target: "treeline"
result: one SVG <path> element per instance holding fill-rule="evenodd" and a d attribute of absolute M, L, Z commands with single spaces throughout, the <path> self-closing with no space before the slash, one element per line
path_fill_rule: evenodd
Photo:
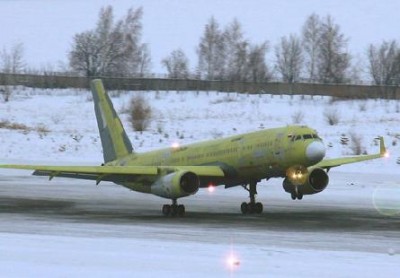
<path fill-rule="evenodd" d="M 207 22 L 196 46 L 197 59 L 192 66 L 183 49 L 175 49 L 160 62 L 167 72 L 167 78 L 232 81 L 241 82 L 266 82 L 279 80 L 288 84 L 302 82 L 330 84 L 358 83 L 363 79 L 370 79 L 375 85 L 398 85 L 400 81 L 400 48 L 397 40 L 385 41 L 367 46 L 363 61 L 359 61 L 348 51 L 350 39 L 342 32 L 340 27 L 330 15 L 322 17 L 316 14 L 311 14 L 301 27 L 298 33 L 284 36 L 273 46 L 268 40 L 258 43 L 253 43 L 246 36 L 240 22 L 236 19 L 222 27 L 213 16 Z M 93 29 L 75 34 L 68 56 L 68 65 L 63 71 L 73 72 L 86 77 L 100 76 L 121 77 L 145 77 L 154 76 L 151 70 L 152 63 L 149 45 L 142 42 L 142 24 L 143 8 L 129 9 L 124 17 L 115 20 L 112 6 L 107 6 L 100 10 L 97 22 Z M 23 56 L 23 45 L 19 44 L 8 50 L 4 49 L 0 56 L 0 69 L 6 73 L 18 73 L 27 71 Z"/>
<path fill-rule="evenodd" d="M 10 74 L 0 73 L 0 96 L 7 102 L 15 86 L 22 85 L 27 87 L 52 89 L 59 88 L 73 88 L 88 89 L 91 78 L 102 78 L 105 87 L 109 90 L 136 91 L 134 90 L 145 91 L 207 91 L 232 92 L 254 94 L 268 94 L 277 95 L 290 94 L 288 95 L 330 96 L 334 99 L 366 99 L 370 98 L 393 99 L 400 99 L 400 86 L 384 86 L 337 84 L 297 83 L 271 82 L 250 82 L 190 79 L 147 78 L 117 77 L 94 77 L 74 76 L 51 74 L 44 75 L 24 74 Z"/>

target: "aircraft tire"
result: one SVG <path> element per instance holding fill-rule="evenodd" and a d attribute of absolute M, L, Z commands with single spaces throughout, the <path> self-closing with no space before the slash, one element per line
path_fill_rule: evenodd
<path fill-rule="evenodd" d="M 297 197 L 296 193 L 292 192 L 291 195 L 292 200 L 296 200 L 297 198 Z"/>
<path fill-rule="evenodd" d="M 170 215 L 173 216 L 177 216 L 178 214 L 178 206 L 174 204 L 172 205 L 171 206 L 171 210 Z"/>
<path fill-rule="evenodd" d="M 165 216 L 169 216 L 171 212 L 171 206 L 166 204 L 164 206 L 163 204 L 162 211 L 163 215 Z"/>
<path fill-rule="evenodd" d="M 178 217 L 179 216 L 181 217 L 185 215 L 185 206 L 183 205 L 178 205 L 177 210 Z"/>
<path fill-rule="evenodd" d="M 303 196 L 303 195 L 304 194 L 299 192 L 297 196 L 298 201 L 299 200 L 302 200 Z"/>
<path fill-rule="evenodd" d="M 263 207 L 262 203 L 258 202 L 256 204 L 255 202 L 254 208 L 254 212 L 258 214 L 261 214 L 263 211 Z"/>
<path fill-rule="evenodd" d="M 256 203 L 255 203 L 249 202 L 251 203 L 248 203 L 249 210 L 249 214 L 254 214 L 256 211 Z"/>
<path fill-rule="evenodd" d="M 244 202 L 241 204 L 241 210 L 242 214 L 248 214 L 249 212 L 249 207 L 248 203 Z"/>

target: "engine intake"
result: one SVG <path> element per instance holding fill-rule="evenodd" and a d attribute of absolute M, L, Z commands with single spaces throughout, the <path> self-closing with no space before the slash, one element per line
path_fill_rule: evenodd
<path fill-rule="evenodd" d="M 296 185 L 291 181 L 289 177 L 286 177 L 283 182 L 283 187 L 285 191 L 289 193 L 298 192 L 304 195 L 309 195 L 318 193 L 324 190 L 327 186 L 329 182 L 329 177 L 323 169 L 319 168 L 315 168 L 305 173 L 305 182 L 298 185 Z"/>
<path fill-rule="evenodd" d="M 195 173 L 188 171 L 177 171 L 179 172 L 174 172 L 161 177 L 151 186 L 151 193 L 164 198 L 173 199 L 184 197 L 195 194 L 198 191 L 200 183 L 199 177 Z"/>

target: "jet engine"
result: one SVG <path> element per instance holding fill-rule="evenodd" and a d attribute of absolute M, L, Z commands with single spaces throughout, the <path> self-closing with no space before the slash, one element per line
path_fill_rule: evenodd
<path fill-rule="evenodd" d="M 301 199 L 303 195 L 309 195 L 318 193 L 324 190 L 327 186 L 329 182 L 329 178 L 327 174 L 324 169 L 318 168 L 313 168 L 313 169 L 300 172 L 294 176 L 288 176 L 284 179 L 283 183 L 283 187 L 285 191 L 292 194 L 292 199 L 297 199 L 295 198 Z M 301 179 L 301 183 L 297 182 Z"/>
<path fill-rule="evenodd" d="M 151 187 L 151 193 L 161 197 L 172 199 L 189 196 L 194 194 L 198 191 L 200 183 L 199 177 L 195 173 L 188 171 L 178 171 L 163 176 L 156 181 Z"/>

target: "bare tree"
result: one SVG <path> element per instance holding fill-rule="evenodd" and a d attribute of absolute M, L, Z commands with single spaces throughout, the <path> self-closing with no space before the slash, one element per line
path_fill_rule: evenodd
<path fill-rule="evenodd" d="M 144 58 L 141 54 L 146 53 L 148 56 L 148 52 L 144 52 L 145 46 L 140 43 L 142 26 L 141 21 L 143 12 L 141 8 L 128 10 L 126 17 L 122 20 L 115 22 L 113 14 L 113 9 L 110 5 L 101 9 L 99 13 L 99 18 L 96 27 L 92 30 L 80 33 L 74 36 L 72 48 L 69 54 L 69 60 L 71 68 L 83 73 L 87 76 L 104 75 L 125 75 L 136 74 L 144 69 Z M 149 60 L 147 56 L 145 61 Z"/>
<path fill-rule="evenodd" d="M 189 62 L 185 54 L 181 49 L 177 49 L 177 50 L 172 51 L 170 55 L 164 59 L 162 60 L 162 64 L 167 70 L 169 79 L 170 78 L 187 78 L 189 74 L 188 64 Z"/>
<path fill-rule="evenodd" d="M 141 77 L 143 77 L 149 73 L 151 69 L 151 54 L 149 48 L 147 44 L 142 44 L 139 50 L 139 54 L 138 54 L 140 58 L 139 60 L 138 75 Z"/>
<path fill-rule="evenodd" d="M 299 38 L 294 35 L 290 35 L 290 38 L 282 37 L 280 43 L 275 47 L 276 62 L 276 66 L 278 71 L 281 75 L 284 82 L 293 83 L 298 81 L 300 77 L 303 61 L 301 42 Z"/>
<path fill-rule="evenodd" d="M 203 76 L 207 79 L 211 80 L 218 79 L 222 79 L 224 75 L 225 59 L 225 55 L 223 37 L 222 33 L 217 22 L 214 17 L 211 17 L 209 21 L 205 26 L 204 33 L 200 40 L 197 50 L 198 58 L 198 72 L 200 76 Z"/>
<path fill-rule="evenodd" d="M 126 50 L 124 47 L 124 39 L 122 31 L 122 21 L 114 22 L 113 10 L 112 6 L 108 6 L 101 9 L 99 15 L 99 19 L 94 33 L 97 40 L 97 49 L 95 58 L 97 61 L 96 65 L 97 65 L 98 74 L 103 75 L 115 75 L 125 70 L 125 64 L 127 56 Z"/>
<path fill-rule="evenodd" d="M 141 21 L 143 14 L 143 9 L 139 8 L 135 10 L 131 8 L 128 12 L 122 24 L 122 28 L 124 36 L 124 45 L 126 53 L 126 61 L 127 67 L 126 72 L 130 74 L 137 74 L 142 76 L 149 72 L 151 66 L 151 62 L 150 51 L 148 45 L 141 43 L 142 27 Z"/>
<path fill-rule="evenodd" d="M 24 46 L 22 43 L 18 43 L 14 45 L 13 45 L 10 50 L 8 50 L 4 48 L 0 56 L 1 59 L 0 62 L 2 72 L 7 73 L 13 73 L 13 74 L 22 72 L 23 71 L 25 67 L 24 56 Z"/>
<path fill-rule="evenodd" d="M 321 20 L 317 14 L 313 13 L 307 19 L 302 29 L 302 43 L 304 51 L 306 76 L 310 82 L 315 82 L 317 79 L 317 71 L 318 55 L 319 47 L 321 36 Z"/>
<path fill-rule="evenodd" d="M 94 76 L 99 75 L 101 71 L 100 66 L 100 60 L 99 56 L 100 49 L 97 43 L 98 40 L 95 35 L 93 31 L 86 31 L 88 32 L 79 33 L 74 36 L 74 45 L 73 49 L 69 54 L 69 61 L 71 68 L 79 72 L 83 72 L 87 76 Z"/>
<path fill-rule="evenodd" d="M 369 71 L 371 76 L 373 80 L 376 85 L 395 85 L 399 84 L 400 70 L 399 58 L 400 56 L 400 49 L 396 41 L 392 40 L 393 41 L 384 41 L 379 45 L 375 45 L 371 44 L 368 48 L 368 52 L 367 52 L 369 64 Z"/>
<path fill-rule="evenodd" d="M 350 54 L 346 51 L 348 40 L 340 31 L 339 25 L 334 23 L 334 21 L 332 17 L 328 15 L 322 23 L 321 26 L 321 34 L 318 55 L 318 69 L 319 81 L 325 83 L 342 83 L 346 81 L 346 72 L 350 65 Z"/>
<path fill-rule="evenodd" d="M 348 69 L 348 71 L 347 76 L 352 85 L 353 84 L 363 84 L 363 76 L 366 72 L 365 68 L 367 68 L 367 67 L 364 60 L 361 56 L 362 55 L 356 55 L 352 57 L 352 64 Z"/>
<path fill-rule="evenodd" d="M 226 64 L 226 79 L 233 81 L 242 81 L 246 79 L 246 67 L 248 54 L 248 50 L 249 42 L 245 39 L 240 22 L 236 19 L 234 19 L 231 24 L 230 23 L 223 33 L 224 39 L 224 45 Z"/>
<path fill-rule="evenodd" d="M 247 80 L 254 82 L 260 82 L 267 81 L 271 79 L 271 74 L 266 63 L 265 58 L 266 54 L 268 50 L 268 43 L 264 42 L 259 45 L 250 45 L 248 57 L 247 62 Z"/>
<path fill-rule="evenodd" d="M 25 68 L 24 55 L 24 47 L 22 43 L 19 43 L 12 46 L 10 50 L 7 50 L 5 47 L 0 54 L 0 68 L 3 73 L 9 73 L 14 74 L 22 72 Z M 14 76 L 4 76 L 2 82 L 4 86 L 0 87 L 0 94 L 5 102 L 8 102 L 13 92 L 12 86 L 11 86 L 14 82 Z"/>

